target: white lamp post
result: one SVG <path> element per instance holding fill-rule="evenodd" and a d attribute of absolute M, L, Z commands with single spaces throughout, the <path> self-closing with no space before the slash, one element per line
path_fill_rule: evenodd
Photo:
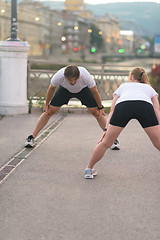
<path fill-rule="evenodd" d="M 21 114 L 28 113 L 27 92 L 27 53 L 29 49 L 29 45 L 28 42 L 23 42 L 17 39 L 17 0 L 12 0 L 11 13 L 11 37 L 5 41 L 0 41 L 0 76 L 0 115 L 8 115 Z"/>

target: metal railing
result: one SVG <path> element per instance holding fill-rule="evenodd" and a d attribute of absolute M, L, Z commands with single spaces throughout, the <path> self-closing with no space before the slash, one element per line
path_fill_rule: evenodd
<path fill-rule="evenodd" d="M 111 100 L 113 96 L 113 93 L 120 85 L 128 80 L 128 76 L 129 70 L 123 71 L 119 71 L 121 70 L 116 71 L 116 66 L 114 71 L 113 66 L 111 66 L 104 64 L 77 64 L 75 65 L 80 65 L 85 67 L 90 73 L 93 77 L 96 82 L 98 90 L 100 94 L 103 101 L 106 100 Z M 37 63 L 37 61 L 29 61 L 28 64 L 27 85 L 28 85 L 27 89 L 27 93 L 28 99 L 30 105 L 30 109 L 31 109 L 33 100 L 40 100 L 44 101 L 46 97 L 46 93 L 52 77 L 59 69 L 55 70 L 48 70 L 32 69 L 31 66 L 33 63 Z M 52 63 L 50 62 L 46 61 L 45 63 Z M 40 63 L 44 63 L 44 60 L 43 62 Z"/>

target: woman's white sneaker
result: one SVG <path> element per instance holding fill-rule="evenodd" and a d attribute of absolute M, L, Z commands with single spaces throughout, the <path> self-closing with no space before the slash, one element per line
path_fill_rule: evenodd
<path fill-rule="evenodd" d="M 97 175 L 97 171 L 94 169 L 86 168 L 85 171 L 85 179 L 92 179 Z"/>

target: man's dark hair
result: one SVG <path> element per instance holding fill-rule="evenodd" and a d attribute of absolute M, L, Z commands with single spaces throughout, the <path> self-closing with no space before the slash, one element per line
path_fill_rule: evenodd
<path fill-rule="evenodd" d="M 80 74 L 78 67 L 73 65 L 70 65 L 66 67 L 64 72 L 64 76 L 68 79 L 75 77 L 77 80 L 79 78 Z"/>

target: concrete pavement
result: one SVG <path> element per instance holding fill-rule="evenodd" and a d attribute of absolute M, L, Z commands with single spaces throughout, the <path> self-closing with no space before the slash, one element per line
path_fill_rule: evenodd
<path fill-rule="evenodd" d="M 28 114 L 11 116 L 7 116 L 1 117 L 0 124 L 0 153 L 1 151 L 0 158 L 0 168 L 16 153 L 20 151 L 24 146 L 24 143 L 27 136 L 31 133 L 36 122 L 42 112 L 40 108 L 32 108 L 32 114 Z M 47 126 L 52 123 L 51 122 L 56 120 L 60 115 L 61 114 L 57 114 L 48 122 Z"/>
<path fill-rule="evenodd" d="M 32 151 L 0 185 L 0 240 L 65 240 L 86 239 L 91 240 L 95 239 L 102 240 L 160 240 L 160 156 L 159 151 L 154 148 L 143 130 L 137 122 L 133 120 L 130 122 L 119 138 L 121 150 L 117 151 L 108 150 L 103 158 L 96 166 L 98 172 L 98 176 L 92 180 L 88 180 L 84 179 L 84 169 L 89 159 L 91 153 L 94 147 L 102 135 L 102 131 L 98 126 L 96 120 L 89 114 L 84 111 L 76 114 L 68 114 L 64 119 L 60 126 L 54 130 L 50 130 L 50 136 L 38 147 Z M 9 161 L 15 154 L 23 149 L 25 138 L 31 131 L 40 113 L 35 112 L 30 115 L 23 115 L 11 117 L 4 117 L 0 122 L 0 130 L 1 136 L 0 141 L 1 163 L 1 167 Z M 49 124 L 59 118 L 61 113 L 50 120 Z"/>

